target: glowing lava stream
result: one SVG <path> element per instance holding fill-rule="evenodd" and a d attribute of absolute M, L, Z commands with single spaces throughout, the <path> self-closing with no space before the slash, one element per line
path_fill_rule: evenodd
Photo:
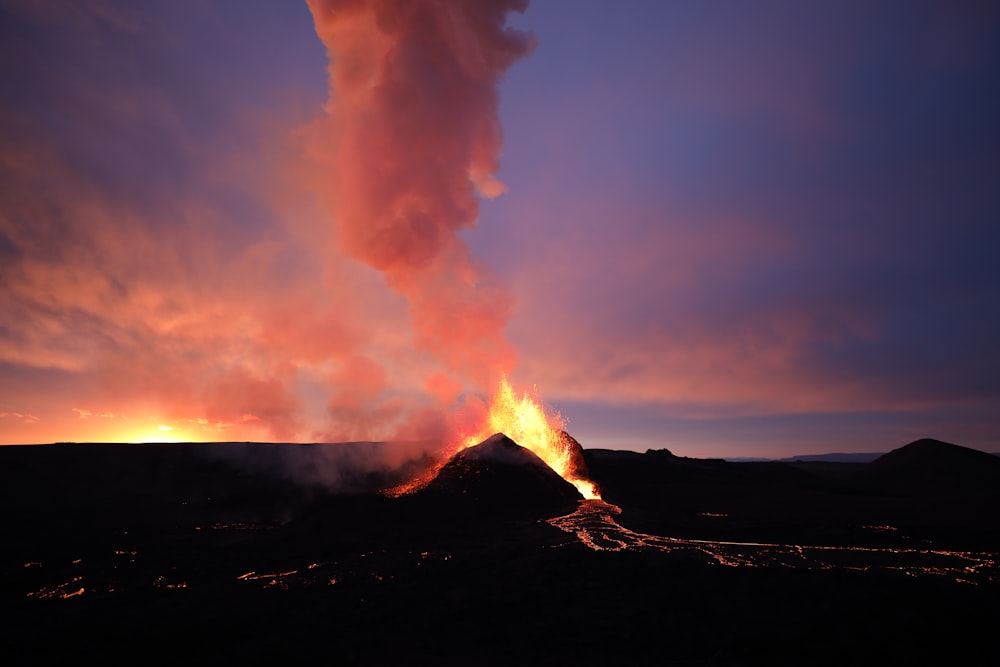
<path fill-rule="evenodd" d="M 904 548 L 876 548 L 868 547 L 791 545 L 749 542 L 732 542 L 666 537 L 635 532 L 619 524 L 614 517 L 622 512 L 619 507 L 601 500 L 583 500 L 572 514 L 547 520 L 549 524 L 575 536 L 581 543 L 596 551 L 616 551 L 650 549 L 662 552 L 691 553 L 718 564 L 729 566 L 761 567 L 774 566 L 824 570 L 843 569 L 868 571 L 873 569 L 896 570 L 912 576 L 933 574 L 952 578 L 958 582 L 976 584 L 985 581 L 1000 582 L 1000 555 L 994 553 Z"/>

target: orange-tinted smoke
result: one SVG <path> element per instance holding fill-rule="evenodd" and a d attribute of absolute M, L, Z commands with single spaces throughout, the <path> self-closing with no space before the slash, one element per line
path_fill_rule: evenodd
<path fill-rule="evenodd" d="M 503 138 L 498 119 L 498 84 L 506 69 L 533 48 L 533 37 L 505 26 L 508 12 L 525 10 L 528 0 L 309 0 L 317 32 L 328 50 L 331 92 L 326 116 L 311 127 L 313 149 L 322 166 L 324 198 L 337 225 L 336 249 L 382 272 L 390 285 L 407 297 L 417 347 L 430 353 L 460 382 L 484 389 L 513 366 L 514 352 L 502 333 L 512 306 L 512 296 L 475 262 L 458 231 L 476 225 L 480 197 L 493 198 L 505 190 L 495 177 Z M 440 377 L 435 386 L 449 386 Z"/>

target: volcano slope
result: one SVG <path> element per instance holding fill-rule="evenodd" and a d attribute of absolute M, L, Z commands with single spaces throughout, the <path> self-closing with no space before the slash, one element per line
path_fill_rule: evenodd
<path fill-rule="evenodd" d="M 550 516 L 573 511 L 581 497 L 573 486 L 557 474 L 534 453 L 519 445 L 503 434 L 495 434 L 478 445 L 460 451 L 447 463 L 430 483 L 411 498 L 422 503 L 430 502 L 440 505 L 440 511 L 455 511 L 472 512 L 476 517 L 489 516 Z"/>
<path fill-rule="evenodd" d="M 651 550 L 593 551 L 545 520 L 573 510 L 580 496 L 533 455 L 501 435 L 457 455 L 424 490 L 394 500 L 376 491 L 414 473 L 413 461 L 402 473 L 340 470 L 341 491 L 292 482 L 286 475 L 296 457 L 314 461 L 319 450 L 285 445 L 228 445 L 237 455 L 220 457 L 206 445 L 134 446 L 77 445 L 0 448 L 0 500 L 5 534 L 0 573 L 4 624 L 0 645 L 4 664 L 61 664 L 90 658 L 113 664 L 427 663 L 614 664 L 628 660 L 674 664 L 843 664 L 860 658 L 898 663 L 954 660 L 959 649 L 973 663 L 995 664 L 1000 654 L 987 629 L 999 622 L 997 584 L 959 584 L 944 576 L 911 576 L 883 570 L 724 567 Z M 995 490 L 989 483 L 930 486 L 909 471 L 927 457 L 916 448 L 904 452 L 905 475 L 891 459 L 875 465 L 740 464 L 675 457 L 665 450 L 643 454 L 585 449 L 590 474 L 622 509 L 619 522 L 637 529 L 707 538 L 768 534 L 773 538 L 862 538 L 888 544 L 966 541 L 997 551 Z M 948 513 L 963 530 L 945 531 Z"/>

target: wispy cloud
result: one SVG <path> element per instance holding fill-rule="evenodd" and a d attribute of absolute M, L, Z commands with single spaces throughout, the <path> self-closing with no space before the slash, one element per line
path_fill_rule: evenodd
<path fill-rule="evenodd" d="M 9 419 L 18 420 L 28 424 L 32 424 L 40 422 L 40 418 L 30 413 L 12 412 L 0 412 L 0 419 Z"/>

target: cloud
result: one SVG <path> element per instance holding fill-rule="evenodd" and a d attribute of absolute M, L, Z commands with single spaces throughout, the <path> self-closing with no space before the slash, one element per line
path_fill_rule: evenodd
<path fill-rule="evenodd" d="M 120 416 L 109 412 L 99 413 L 95 413 L 91 411 L 77 408 L 72 408 L 71 410 L 76 413 L 80 419 L 89 419 L 93 417 L 104 419 L 116 419 Z"/>
<path fill-rule="evenodd" d="M 294 95 L 259 98 L 260 68 L 253 65 L 262 44 L 284 41 L 281 27 L 260 22 L 251 36 L 220 27 L 208 42 L 194 35 L 212 23 L 211 11 L 194 15 L 165 11 L 166 7 L 120 8 L 112 3 L 92 3 L 94 13 L 70 11 L 34 12 L 15 6 L 4 49 L 18 58 L 3 58 L 0 75 L 9 94 L 0 105 L 0 172 L 7 186 L 0 195 L 0 363 L 4 376 L 0 399 L 7 403 L 17 391 L 44 397 L 47 417 L 72 411 L 94 423 L 100 413 L 77 407 L 81 394 L 113 409 L 103 413 L 164 420 L 198 419 L 244 426 L 257 437 L 289 437 L 308 434 L 297 418 L 299 382 L 325 373 L 325 365 L 369 345 L 387 345 L 373 332 L 403 313 L 362 268 L 321 253 L 317 207 L 292 180 L 297 159 L 295 133 L 303 121 L 302 100 L 309 97 L 304 80 Z M 80 427 L 53 420 L 49 438 L 75 439 Z M 312 51 L 317 63 L 314 114 L 322 101 L 322 51 L 318 42 Z M 217 56 L 228 49 L 246 55 L 245 72 Z M 279 81 L 269 94 L 289 88 L 287 68 L 268 72 Z M 134 14 L 135 21 L 112 20 L 117 9 Z M 300 8 L 301 28 L 309 29 L 307 10 Z M 303 54 L 281 50 L 290 61 Z"/>
<path fill-rule="evenodd" d="M 21 421 L 28 424 L 32 424 L 42 421 L 39 417 L 29 413 L 11 412 L 0 412 L 0 419 L 12 419 Z"/>
<path fill-rule="evenodd" d="M 507 330 L 519 353 L 518 381 L 537 382 L 549 400 L 599 412 L 627 433 L 630 408 L 697 420 L 798 415 L 891 413 L 916 421 L 928 409 L 987 410 L 997 397 L 998 358 L 987 343 L 1000 332 L 990 298 L 1000 283 L 982 242 L 995 239 L 996 200 L 983 175 L 996 172 L 997 134 L 987 115 L 997 113 L 997 100 L 980 86 L 997 72 L 997 59 L 982 48 L 997 21 L 995 9 L 975 18 L 939 9 L 857 5 L 832 11 L 779 4 L 765 8 L 689 9 L 652 5 L 607 26 L 619 49 L 583 49 L 592 26 L 608 20 L 597 5 L 581 4 L 575 24 L 566 26 L 558 7 L 535 5 L 528 17 L 541 42 L 536 59 L 505 90 L 505 128 L 509 136 L 504 176 L 518 196 L 492 206 L 473 249 L 500 270 L 519 299 Z M 960 58 L 947 53 L 957 33 L 971 46 Z M 617 419 L 600 408 L 611 404 L 622 409 Z"/>

